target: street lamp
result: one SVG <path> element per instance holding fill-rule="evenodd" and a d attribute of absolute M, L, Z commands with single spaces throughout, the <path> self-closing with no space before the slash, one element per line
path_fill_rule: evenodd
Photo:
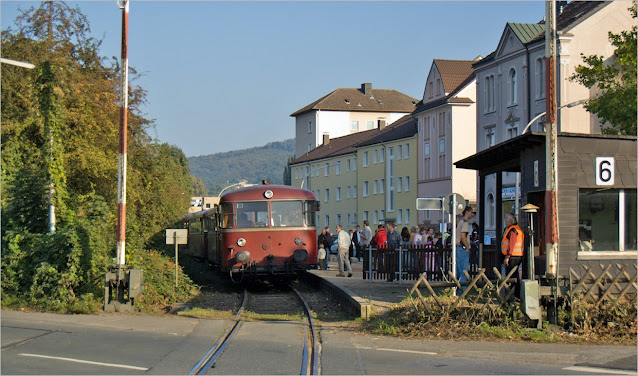
<path fill-rule="evenodd" d="M 530 244 L 530 249 L 528 255 L 528 279 L 535 279 L 534 266 L 534 234 L 533 215 L 538 211 L 539 207 L 529 203 L 521 208 L 525 212 L 529 214 L 530 226 L 529 230 Z"/>
<path fill-rule="evenodd" d="M 583 99 L 558 107 L 558 109 L 565 108 L 563 107 L 571 108 L 582 104 L 588 101 L 588 99 Z M 531 120 L 529 122 L 521 133 L 522 134 L 524 134 L 529 128 L 533 123 L 541 117 L 546 115 L 546 112 L 542 112 L 536 116 Z"/>

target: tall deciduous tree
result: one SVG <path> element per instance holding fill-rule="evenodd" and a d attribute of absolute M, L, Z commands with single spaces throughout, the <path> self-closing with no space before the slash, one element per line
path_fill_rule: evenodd
<path fill-rule="evenodd" d="M 17 298 L 42 308 L 68 310 L 89 306 L 103 295 L 104 271 L 115 254 L 116 192 L 119 110 L 119 67 L 117 61 L 109 63 L 99 55 L 100 42 L 90 37 L 88 19 L 76 8 L 71 8 L 61 1 L 47 1 L 23 11 L 16 21 L 16 30 L 3 30 L 1 49 L 2 56 L 35 64 L 39 68 L 29 71 L 2 63 L 2 129 L 1 180 L 2 229 L 2 303 Z M 129 95 L 129 145 L 127 201 L 127 262 L 144 269 L 147 262 L 153 262 L 155 268 L 169 260 L 145 251 L 169 221 L 187 210 L 192 190 L 187 160 L 180 149 L 153 140 L 148 131 L 153 125 L 140 109 L 147 95 L 142 87 L 132 85 Z M 55 234 L 47 234 L 47 194 L 52 181 L 55 188 L 55 206 L 59 224 Z M 134 80 L 137 74 L 132 68 L 130 76 Z M 150 295 L 164 301 L 166 297 Z M 120 24 L 116 18 L 114 27 Z"/>
<path fill-rule="evenodd" d="M 588 101 L 584 106 L 588 111 L 595 114 L 604 122 L 611 124 L 603 129 L 603 133 L 615 134 L 636 135 L 637 105 L 637 86 L 636 82 L 637 70 L 637 29 L 634 25 L 630 30 L 616 34 L 609 31 L 609 39 L 616 48 L 614 56 L 609 61 L 605 61 L 602 56 L 597 55 L 583 56 L 584 65 L 576 67 L 576 72 L 571 78 L 590 89 L 594 87 L 600 92 L 598 96 Z M 636 2 L 629 10 L 636 19 Z"/>

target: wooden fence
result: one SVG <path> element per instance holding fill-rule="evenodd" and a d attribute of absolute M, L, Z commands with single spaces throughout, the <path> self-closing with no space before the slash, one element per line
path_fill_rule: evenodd
<path fill-rule="evenodd" d="M 637 279 L 637 264 L 627 263 L 623 264 L 599 264 L 600 269 L 583 266 L 583 271 L 582 275 L 578 274 L 573 268 L 569 268 L 569 296 L 572 303 L 579 301 L 588 301 L 593 303 L 597 306 L 604 306 L 609 305 L 612 310 L 618 303 L 624 299 L 635 303 L 638 290 Z"/>
<path fill-rule="evenodd" d="M 428 281 L 447 281 L 449 273 L 452 269 L 452 251 L 451 247 L 443 248 L 436 248 L 432 246 L 415 246 L 405 247 L 401 246 L 396 248 L 392 247 L 370 247 L 363 250 L 363 279 L 392 281 L 417 280 L 423 273 Z M 470 257 L 470 267 L 468 271 L 471 276 L 477 276 L 481 267 L 489 271 L 485 275 L 491 279 L 496 278 L 493 267 L 500 267 L 499 259 L 495 247 L 482 249 L 484 251 L 472 250 Z"/>

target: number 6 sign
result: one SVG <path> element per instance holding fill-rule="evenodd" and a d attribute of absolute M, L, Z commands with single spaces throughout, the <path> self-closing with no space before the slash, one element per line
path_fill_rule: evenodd
<path fill-rule="evenodd" d="M 596 157 L 596 185 L 614 185 L 614 179 L 615 161 L 614 157 Z"/>

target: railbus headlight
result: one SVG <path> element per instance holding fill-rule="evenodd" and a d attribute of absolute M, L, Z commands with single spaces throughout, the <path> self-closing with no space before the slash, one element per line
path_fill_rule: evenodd
<path fill-rule="evenodd" d="M 302 238 L 298 237 L 297 236 L 294 240 L 295 244 L 297 245 L 301 245 L 303 242 Z"/>
<path fill-rule="evenodd" d="M 246 251 L 240 251 L 236 253 L 235 258 L 235 259 L 237 263 L 246 264 L 250 262 L 251 257 L 250 252 Z"/>
<path fill-rule="evenodd" d="M 243 238 L 239 238 L 237 241 L 237 245 L 240 247 L 241 247 L 245 246 L 246 242 L 247 241 Z"/>

